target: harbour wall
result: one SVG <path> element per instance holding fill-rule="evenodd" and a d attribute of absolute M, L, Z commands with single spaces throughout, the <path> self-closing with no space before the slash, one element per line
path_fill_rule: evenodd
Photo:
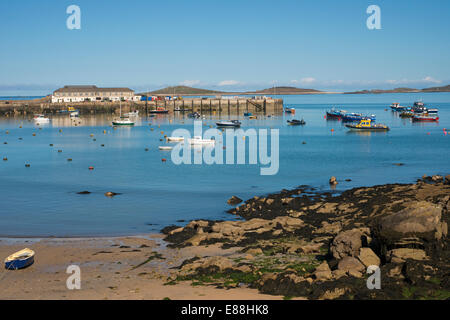
<path fill-rule="evenodd" d="M 247 112 L 254 114 L 277 114 L 283 112 L 283 99 L 253 99 L 241 98 L 235 99 L 203 98 L 186 98 L 180 100 L 138 101 L 112 102 L 52 103 L 40 100 L 20 101 L 0 101 L 0 116 L 23 116 L 37 114 L 56 114 L 61 110 L 66 110 L 70 106 L 80 110 L 80 114 L 118 114 L 121 105 L 123 113 L 135 110 L 139 110 L 140 114 L 145 114 L 159 107 L 162 107 L 172 112 L 178 108 L 187 112 L 197 112 L 201 114 L 207 114 L 212 113 L 241 115 Z"/>

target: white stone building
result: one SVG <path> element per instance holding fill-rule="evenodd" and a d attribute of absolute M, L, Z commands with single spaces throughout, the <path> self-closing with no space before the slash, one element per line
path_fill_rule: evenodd
<path fill-rule="evenodd" d="M 55 90 L 52 95 L 52 103 L 63 102 L 82 102 L 89 101 L 93 102 L 110 101 L 140 101 L 140 96 L 135 95 L 133 90 L 126 88 L 99 88 L 94 85 L 77 85 L 75 86 L 65 86 L 62 88 Z"/>

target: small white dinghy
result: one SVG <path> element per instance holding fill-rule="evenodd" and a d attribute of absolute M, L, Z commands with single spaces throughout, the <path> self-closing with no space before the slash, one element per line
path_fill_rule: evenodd
<path fill-rule="evenodd" d="M 169 137 L 166 139 L 170 142 L 179 142 L 184 141 L 184 137 Z"/>
<path fill-rule="evenodd" d="M 34 121 L 37 122 L 42 123 L 46 123 L 50 121 L 50 119 L 46 117 L 42 114 L 38 114 L 34 116 Z"/>
<path fill-rule="evenodd" d="M 189 143 L 192 145 L 212 144 L 215 144 L 216 141 L 212 139 L 203 139 L 203 138 L 199 136 L 195 136 L 191 139 L 189 139 Z"/>
<path fill-rule="evenodd" d="M 29 266 L 34 263 L 34 258 L 35 252 L 29 248 L 25 248 L 25 249 L 19 251 L 9 256 L 5 259 L 5 268 L 9 270 L 15 270 L 25 268 Z"/>
<path fill-rule="evenodd" d="M 170 146 L 159 146 L 159 148 L 158 146 L 159 150 L 168 151 L 172 150 L 174 148 Z"/>

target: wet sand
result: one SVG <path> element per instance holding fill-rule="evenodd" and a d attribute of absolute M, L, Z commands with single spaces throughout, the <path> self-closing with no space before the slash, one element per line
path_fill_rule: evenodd
<path fill-rule="evenodd" d="M 0 272 L 0 299 L 159 299 L 175 299 L 212 300 L 231 299 L 280 299 L 283 297 L 261 294 L 255 289 L 243 288 L 221 289 L 211 286 L 193 286 L 188 281 L 172 285 L 165 285 L 173 271 L 169 269 L 196 255 L 203 256 L 234 253 L 236 249 L 223 250 L 216 246 L 200 246 L 195 248 L 171 249 L 166 247 L 161 235 L 153 235 L 146 237 L 97 238 L 89 239 L 0 239 L 0 256 L 2 260 L 10 254 L 26 247 L 33 249 L 36 253 L 34 264 L 23 270 L 7 270 L 2 268 Z M 81 267 L 81 290 L 67 290 L 66 281 L 70 274 L 66 273 L 67 267 L 72 264 Z M 140 266 L 144 262 L 150 257 L 160 256 L 156 254 L 161 254 L 164 260 L 156 258 Z"/>

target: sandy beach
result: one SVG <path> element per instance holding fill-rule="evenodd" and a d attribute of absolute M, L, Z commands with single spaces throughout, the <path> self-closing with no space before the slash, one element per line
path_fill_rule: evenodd
<path fill-rule="evenodd" d="M 260 294 L 256 289 L 243 288 L 229 289 L 218 289 L 212 286 L 192 286 L 188 281 L 174 285 L 165 285 L 173 272 L 170 268 L 176 266 L 183 260 L 191 258 L 196 255 L 210 255 L 219 253 L 229 254 L 237 250 L 221 250 L 216 246 L 201 246 L 196 248 L 174 249 L 167 248 L 158 234 L 145 237 L 138 237 L 71 239 L 0 239 L 0 257 L 5 258 L 10 254 L 25 247 L 33 249 L 36 253 L 35 263 L 28 268 L 21 270 L 7 270 L 2 268 L 0 275 L 0 299 L 147 299 L 153 299 L 157 300 L 168 299 L 212 300 L 233 299 L 281 299 L 281 296 L 276 296 Z M 81 270 L 81 290 L 67 290 L 66 281 L 69 276 L 66 272 L 68 265 L 78 265 Z M 134 268 L 154 255 L 161 254 L 164 259 L 155 259 L 141 266 Z"/>

